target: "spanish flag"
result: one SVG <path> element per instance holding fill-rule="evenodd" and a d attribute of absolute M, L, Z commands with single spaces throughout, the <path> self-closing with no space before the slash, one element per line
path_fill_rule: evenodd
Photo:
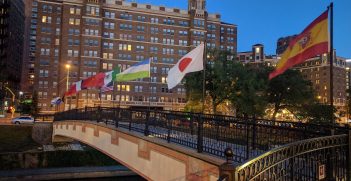
<path fill-rule="evenodd" d="M 278 63 L 275 70 L 269 74 L 269 80 L 283 73 L 288 69 L 293 66 L 301 63 L 308 59 L 320 54 L 327 53 L 329 48 L 329 44 L 328 42 L 329 38 L 328 33 L 328 9 L 316 19 L 300 34 L 293 39 L 289 44 L 289 45 L 283 54 L 282 53 L 281 59 Z"/>

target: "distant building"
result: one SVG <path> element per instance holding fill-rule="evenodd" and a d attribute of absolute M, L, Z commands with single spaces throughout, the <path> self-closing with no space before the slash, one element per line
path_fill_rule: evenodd
<path fill-rule="evenodd" d="M 24 0 L 25 6 L 25 28 L 24 35 L 23 58 L 22 64 L 21 83 L 21 90 L 24 94 L 24 97 L 29 98 L 32 96 L 33 89 L 34 83 L 34 76 L 35 70 L 34 72 L 35 64 L 35 58 L 36 42 L 37 24 L 38 18 L 37 20 L 38 13 L 37 15 L 38 10 L 37 6 L 38 2 L 33 0 Z"/>
<path fill-rule="evenodd" d="M 22 0 L 0 0 L 0 86 L 2 90 L 5 86 L 11 90 L 15 95 L 17 97 L 20 90 L 20 86 L 22 57 L 23 43 L 24 21 L 24 4 Z M 0 90 L 3 94 L 5 92 L 6 99 L 10 100 L 14 96 L 8 92 L 10 91 Z M 2 105 L 2 101 L 0 100 L 0 105 Z"/>
<path fill-rule="evenodd" d="M 316 97 L 320 103 L 330 104 L 330 62 L 327 53 L 310 59 L 299 65 L 296 65 L 295 68 L 301 71 L 304 76 L 304 78 L 311 81 L 316 92 Z M 346 59 L 341 57 L 336 56 L 336 52 L 334 55 L 333 84 L 334 89 L 333 91 L 334 101 L 334 105 L 340 109 L 344 108 L 346 101 Z M 278 39 L 277 46 L 277 53 L 282 54 L 285 50 L 289 44 L 292 39 L 296 37 L 296 35 L 284 37 Z"/>
<path fill-rule="evenodd" d="M 39 0 L 33 2 L 33 13 L 32 26 L 37 28 L 30 31 L 30 55 L 35 55 L 35 60 L 28 58 L 31 65 L 26 76 L 29 84 L 32 80 L 30 76 L 34 77 L 34 88 L 38 92 L 39 106 L 42 112 L 50 112 L 59 110 L 54 107 L 50 107 L 50 101 L 55 97 L 63 95 L 66 90 L 66 77 L 68 73 L 65 65 L 70 63 L 69 84 L 94 75 L 99 72 L 106 72 L 118 66 L 123 70 L 138 62 L 152 57 L 151 78 L 146 78 L 130 82 L 126 82 L 116 85 L 117 91 L 100 94 L 96 90 L 85 90 L 67 100 L 65 108 L 81 108 L 85 106 L 110 106 L 135 107 L 140 108 L 150 106 L 155 109 L 182 110 L 186 102 L 185 88 L 182 84 L 171 90 L 167 88 L 166 79 L 168 71 L 178 60 L 192 49 L 206 40 L 206 47 L 226 50 L 236 53 L 237 49 L 237 29 L 236 25 L 221 22 L 221 16 L 217 14 L 209 14 L 206 9 L 206 0 L 188 0 L 189 7 L 187 10 L 116 0 Z M 35 74 L 32 74 L 32 66 Z"/>
<path fill-rule="evenodd" d="M 247 63 L 264 63 L 265 57 L 264 49 L 264 45 L 260 44 L 256 44 L 252 46 L 252 50 L 251 51 L 243 52 L 238 52 L 237 54 L 237 58 L 240 62 Z"/>
<path fill-rule="evenodd" d="M 330 104 L 330 64 L 328 58 L 326 54 L 320 56 L 312 58 L 299 65 L 295 67 L 303 74 L 304 78 L 311 81 L 313 85 L 314 89 L 316 93 L 316 98 L 322 103 L 326 104 Z M 346 87 L 347 83 L 346 78 L 346 59 L 344 58 L 335 56 L 334 60 L 333 71 L 333 89 L 334 105 L 340 109 L 342 109 L 346 104 Z"/>
<path fill-rule="evenodd" d="M 347 59 L 349 60 L 346 60 L 346 89 L 348 90 L 350 89 L 351 91 L 351 59 Z"/>

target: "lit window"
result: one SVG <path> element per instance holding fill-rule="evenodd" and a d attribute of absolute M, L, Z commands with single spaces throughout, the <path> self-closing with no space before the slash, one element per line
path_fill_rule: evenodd
<path fill-rule="evenodd" d="M 45 23 L 46 21 L 46 16 L 42 16 L 42 22 Z"/>
<path fill-rule="evenodd" d="M 74 18 L 70 18 L 69 20 L 69 24 L 72 25 L 74 25 Z"/>
<path fill-rule="evenodd" d="M 75 13 L 74 8 L 70 8 L 70 14 L 74 14 Z"/>
<path fill-rule="evenodd" d="M 75 25 L 80 25 L 80 19 L 76 19 L 75 21 Z"/>
<path fill-rule="evenodd" d="M 255 50 L 256 53 L 260 53 L 260 48 L 256 47 Z"/>
<path fill-rule="evenodd" d="M 166 77 L 162 77 L 162 83 L 166 83 L 167 82 L 167 78 Z"/>
<path fill-rule="evenodd" d="M 132 46 L 130 45 L 128 45 L 128 51 L 131 51 L 132 50 Z"/>

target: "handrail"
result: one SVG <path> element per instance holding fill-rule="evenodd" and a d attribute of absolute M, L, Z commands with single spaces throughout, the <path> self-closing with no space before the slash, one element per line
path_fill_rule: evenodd
<path fill-rule="evenodd" d="M 271 150 L 266 152 L 261 155 L 246 162 L 236 167 L 235 172 L 236 175 L 241 171 L 249 167 L 254 168 L 260 168 L 260 170 L 255 170 L 257 176 L 258 175 L 280 163 L 293 157 L 296 157 L 303 154 L 311 152 L 328 148 L 340 146 L 344 146 L 348 145 L 348 137 L 347 133 L 342 135 L 338 135 L 321 137 L 308 139 L 287 144 L 277 148 Z M 255 164 L 261 164 L 260 166 L 256 166 Z"/>
<path fill-rule="evenodd" d="M 333 127 L 313 125 L 309 124 L 297 123 L 293 126 L 268 122 L 268 124 L 261 120 L 229 117 L 214 115 L 207 115 L 191 113 L 177 112 L 157 110 L 128 109 L 97 107 L 87 107 L 83 109 L 73 109 L 68 111 L 55 114 L 54 121 L 67 120 L 81 120 L 103 122 L 114 125 L 117 127 L 124 127 L 131 131 L 143 132 L 146 136 L 151 135 L 172 142 L 196 149 L 200 152 L 204 152 L 224 158 L 223 149 L 229 147 L 233 149 L 234 155 L 234 162 L 243 163 L 249 159 L 258 156 L 267 151 L 285 144 L 301 140 L 329 135 Z M 348 127 L 334 127 L 336 134 L 346 134 L 348 131 Z"/>

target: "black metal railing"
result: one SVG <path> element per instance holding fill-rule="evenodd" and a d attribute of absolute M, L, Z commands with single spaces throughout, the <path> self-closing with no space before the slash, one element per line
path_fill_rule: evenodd
<path fill-rule="evenodd" d="M 37 114 L 33 116 L 35 120 L 35 121 L 44 122 L 52 122 L 54 120 L 55 114 Z"/>
<path fill-rule="evenodd" d="M 147 136 L 150 135 L 174 143 L 195 149 L 199 152 L 207 153 L 224 158 L 223 150 L 228 147 L 233 149 L 234 154 L 233 158 L 235 162 L 242 163 L 246 160 L 257 156 L 267 151 L 289 143 L 306 139 L 330 135 L 332 131 L 336 134 L 347 134 L 348 128 L 344 127 L 288 122 L 280 122 L 268 120 L 232 117 L 228 116 L 210 115 L 180 112 L 149 110 L 139 110 L 112 108 L 93 107 L 88 107 L 81 109 L 76 109 L 55 114 L 55 121 L 70 120 L 96 121 L 137 132 L 142 133 Z"/>
<path fill-rule="evenodd" d="M 338 180 L 342 181 L 350 180 L 349 170 L 350 172 L 349 161 L 349 135 L 334 135 L 336 136 L 331 136 L 309 139 L 288 144 L 265 153 L 237 167 L 234 172 L 233 181 L 250 181 L 273 180 L 279 180 L 283 181 L 287 180 L 291 181 L 300 180 Z"/>

